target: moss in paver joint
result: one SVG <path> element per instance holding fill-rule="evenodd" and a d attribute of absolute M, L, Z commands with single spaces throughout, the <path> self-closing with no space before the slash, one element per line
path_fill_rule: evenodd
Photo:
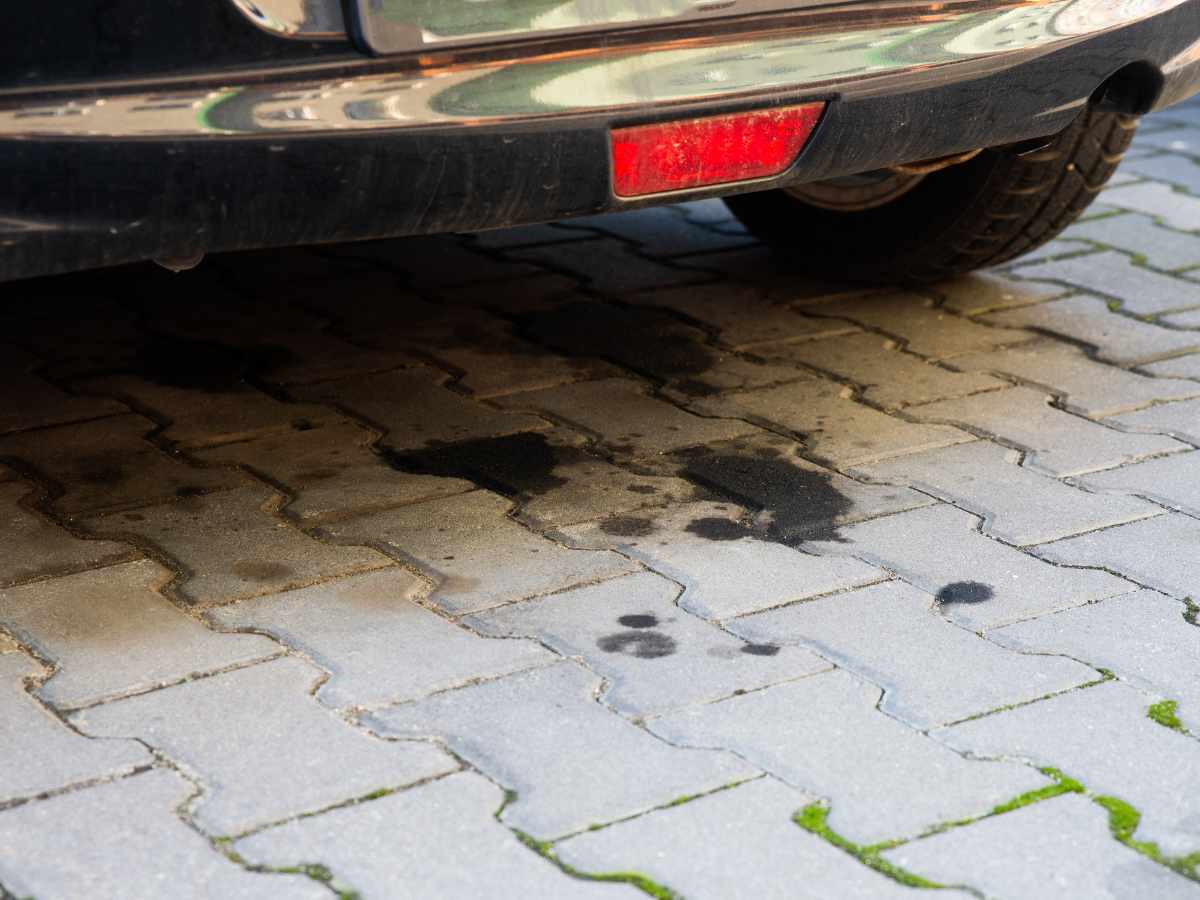
<path fill-rule="evenodd" d="M 645 876 L 638 873 L 630 872 L 591 873 L 580 870 L 561 860 L 554 853 L 552 843 L 539 840 L 519 829 L 510 829 L 523 844 L 556 866 L 567 875 L 584 880 L 602 882 L 616 882 L 630 884 L 656 900 L 683 900 L 677 893 Z"/>
<path fill-rule="evenodd" d="M 1108 812 L 1110 832 L 1116 840 L 1156 862 L 1169 868 L 1194 881 L 1200 881 L 1200 872 L 1196 871 L 1200 863 L 1200 850 L 1184 856 L 1172 856 L 1164 854 L 1156 842 L 1137 840 L 1134 836 L 1140 823 L 1141 815 L 1137 809 L 1122 799 L 1106 795 L 1093 796 L 1093 801 Z"/>
<path fill-rule="evenodd" d="M 1178 703 L 1172 700 L 1162 700 L 1150 706 L 1147 711 L 1148 718 L 1160 725 L 1184 734 L 1189 734 L 1177 715 Z"/>
<path fill-rule="evenodd" d="M 892 843 L 878 844 L 866 847 L 855 844 L 833 830 L 827 823 L 829 808 L 819 802 L 800 809 L 792 818 L 797 825 L 856 858 L 861 863 L 895 881 L 908 887 L 935 889 L 944 886 L 915 874 L 885 859 L 880 854 L 898 844 Z"/>
<path fill-rule="evenodd" d="M 1200 607 L 1193 601 L 1191 597 L 1186 597 L 1183 601 L 1186 607 L 1183 617 L 1187 623 L 1195 626 L 1200 625 L 1197 620 L 1197 617 L 1200 612 Z"/>

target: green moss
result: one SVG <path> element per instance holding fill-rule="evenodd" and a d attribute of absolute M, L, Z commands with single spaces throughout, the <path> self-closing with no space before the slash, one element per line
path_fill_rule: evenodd
<path fill-rule="evenodd" d="M 1184 599 L 1186 610 L 1183 616 L 1187 623 L 1193 625 L 1198 625 L 1197 617 L 1200 612 L 1200 607 L 1189 597 Z"/>
<path fill-rule="evenodd" d="M 1055 797 L 1070 793 L 1085 793 L 1085 787 L 1077 781 L 1068 777 L 1059 770 L 1047 767 L 1039 770 L 1045 775 L 1053 779 L 1054 783 L 1025 793 L 993 808 L 987 815 L 997 815 L 1012 811 Z"/>
<path fill-rule="evenodd" d="M 1150 706 L 1147 711 L 1148 718 L 1160 725 L 1184 734 L 1188 733 L 1177 715 L 1178 703 L 1172 700 L 1163 700 Z"/>
<path fill-rule="evenodd" d="M 512 831 L 523 844 L 556 866 L 567 875 L 584 880 L 602 882 L 616 882 L 629 884 L 656 900 L 683 900 L 675 892 L 641 874 L 632 872 L 590 873 L 579 870 L 557 858 L 550 842 L 540 840 L 514 827 Z"/>
<path fill-rule="evenodd" d="M 1120 310 L 1122 306 L 1122 302 L 1118 300 L 1109 300 L 1106 304 L 1108 309 L 1111 311 L 1116 312 Z"/>
<path fill-rule="evenodd" d="M 802 808 L 792 818 L 797 825 L 856 858 L 860 862 L 900 884 L 916 888 L 939 888 L 943 886 L 913 873 L 884 859 L 881 855 L 883 851 L 897 846 L 900 842 L 890 842 L 863 847 L 850 841 L 833 830 L 828 824 L 828 808 L 818 803 Z"/>

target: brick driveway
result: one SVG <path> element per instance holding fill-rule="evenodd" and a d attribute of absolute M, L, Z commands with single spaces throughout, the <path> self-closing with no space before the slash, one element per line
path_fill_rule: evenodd
<path fill-rule="evenodd" d="M 749 240 L 716 202 L 479 235 L 224 256 L 183 277 L 145 268 L 7 286 L 0 373 L 0 898 L 478 897 L 908 898 L 937 887 L 942 897 L 1200 898 L 1200 607 L 1200 309 L 1200 104 L 1149 119 L 1119 177 L 1084 221 L 1012 268 L 915 292 L 813 282 Z"/>

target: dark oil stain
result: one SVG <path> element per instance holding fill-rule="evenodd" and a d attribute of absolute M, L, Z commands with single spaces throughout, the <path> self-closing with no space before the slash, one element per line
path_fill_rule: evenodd
<path fill-rule="evenodd" d="M 125 520 L 133 522 L 140 522 L 145 520 L 145 516 L 138 513 L 126 513 L 122 516 Z"/>
<path fill-rule="evenodd" d="M 748 526 L 740 522 L 718 517 L 705 517 L 692 520 L 686 527 L 686 532 L 693 534 L 712 541 L 732 541 L 756 536 L 753 530 Z"/>
<path fill-rule="evenodd" d="M 763 644 L 749 643 L 741 646 L 741 652 L 748 655 L 769 657 L 777 655 L 781 647 L 771 644 Z"/>
<path fill-rule="evenodd" d="M 166 335 L 157 335 L 140 348 L 135 366 L 137 374 L 159 385 L 208 392 L 223 392 L 235 389 L 251 376 L 264 373 L 296 361 L 295 354 L 286 348 L 270 344 L 259 344 L 247 346 L 232 346 L 209 340 L 184 338 Z"/>
<path fill-rule="evenodd" d="M 116 486 L 125 480 L 128 476 L 123 466 L 114 458 L 117 454 L 107 454 L 91 457 L 82 461 L 79 468 L 78 475 L 79 480 L 86 484 L 95 486 L 108 487 Z"/>
<path fill-rule="evenodd" d="M 202 487 L 190 485 L 184 485 L 177 488 L 174 493 L 176 497 L 183 499 L 200 496 L 205 492 Z"/>
<path fill-rule="evenodd" d="M 283 563 L 254 560 L 241 560 L 234 564 L 233 571 L 239 577 L 254 581 L 267 582 L 287 578 L 293 574 L 293 570 Z"/>
<path fill-rule="evenodd" d="M 627 614 L 619 617 L 617 621 L 621 625 L 627 628 L 636 629 L 643 629 L 654 628 L 659 625 L 659 620 L 654 614 Z"/>
<path fill-rule="evenodd" d="M 401 471 L 466 479 L 508 496 L 535 497 L 567 484 L 567 480 L 552 473 L 560 466 L 594 459 L 584 451 L 575 447 L 550 444 L 544 434 L 527 432 L 499 437 L 473 440 L 410 453 L 390 453 L 386 455 L 390 464 Z"/>
<path fill-rule="evenodd" d="M 599 527 L 602 532 L 611 536 L 624 537 L 644 537 L 653 533 L 655 528 L 653 519 L 631 516 L 611 516 L 599 522 Z"/>
<path fill-rule="evenodd" d="M 658 493 L 658 489 L 649 485 L 629 485 L 625 489 L 631 493 L 646 495 L 650 495 Z"/>
<path fill-rule="evenodd" d="M 961 581 L 947 584 L 940 589 L 936 596 L 936 601 L 941 604 L 970 603 L 986 602 L 994 597 L 994 591 L 990 586 L 979 582 L 971 581 Z"/>
<path fill-rule="evenodd" d="M 657 631 L 641 630 L 631 630 L 617 633 L 600 638 L 597 642 L 599 649 L 607 653 L 620 653 L 643 659 L 663 658 L 675 654 L 677 647 L 676 642 L 669 636 Z"/>
<path fill-rule="evenodd" d="M 293 477 L 296 481 L 305 482 L 311 482 L 327 480 L 337 477 L 342 471 L 340 468 L 329 467 L 325 468 L 318 468 L 301 471 L 296 473 Z"/>

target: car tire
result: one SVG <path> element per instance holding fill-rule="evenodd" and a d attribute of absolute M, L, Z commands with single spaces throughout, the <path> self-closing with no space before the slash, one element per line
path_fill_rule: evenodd
<path fill-rule="evenodd" d="M 783 249 L 799 265 L 811 271 L 868 281 L 925 282 L 947 278 L 1008 261 L 1054 238 L 1083 212 L 1114 172 L 1137 127 L 1138 118 L 1089 106 L 1067 129 L 1045 140 L 987 149 L 968 160 L 916 177 L 887 173 L 880 177 L 908 178 L 889 192 L 884 186 L 874 189 L 879 202 L 872 206 L 850 179 L 839 179 L 806 191 L 805 185 L 725 198 L 729 209 L 753 234 Z"/>

